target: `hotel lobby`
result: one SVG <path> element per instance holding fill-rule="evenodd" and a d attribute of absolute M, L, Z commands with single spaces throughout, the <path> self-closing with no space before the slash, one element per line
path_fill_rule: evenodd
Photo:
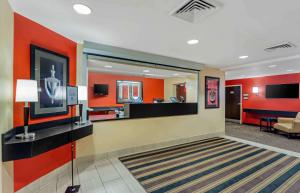
<path fill-rule="evenodd" d="M 46 1 L 30 0 L 0 0 L 0 126 L 1 138 L 0 193 L 210 193 L 225 192 L 300 193 L 300 100 L 299 96 L 300 68 L 300 30 L 298 26 L 300 15 L 300 2 L 293 0 L 284 1 L 264 0 L 242 0 L 238 1 L 222 0 L 97 0 Z"/>

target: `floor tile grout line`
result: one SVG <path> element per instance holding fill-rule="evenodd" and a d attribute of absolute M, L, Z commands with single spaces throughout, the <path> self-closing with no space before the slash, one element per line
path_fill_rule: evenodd
<path fill-rule="evenodd" d="M 101 177 L 100 172 L 96 164 L 94 163 L 96 170 L 96 171 L 98 175 L 102 186 L 105 188 L 103 179 Z M 106 189 L 105 192 L 107 193 Z"/>
<path fill-rule="evenodd" d="M 125 173 L 126 171 L 128 176 L 129 175 L 132 180 L 131 184 L 133 183 L 137 186 L 145 192 L 143 193 L 146 193 L 145 189 L 141 186 L 141 185 L 134 177 L 130 172 L 123 164 L 119 159 L 120 158 L 116 157 L 114 158 L 110 158 L 111 163 L 114 160 L 116 160 L 117 163 L 116 164 L 119 164 L 121 168 L 116 168 L 117 170 L 118 171 L 125 182 L 127 184 L 125 179 L 124 179 L 122 174 L 120 172 L 121 169 L 124 169 Z M 115 163 L 113 163 L 114 167 L 116 167 L 115 164 Z M 130 190 L 132 193 L 131 189 Z"/>
<path fill-rule="evenodd" d="M 122 176 L 119 171 L 115 166 L 113 162 L 112 163 L 111 159 L 108 159 L 109 163 L 111 164 L 118 174 L 119 174 L 120 178 L 126 186 L 128 190 L 132 193 L 133 193 L 131 190 L 131 189 Z"/>

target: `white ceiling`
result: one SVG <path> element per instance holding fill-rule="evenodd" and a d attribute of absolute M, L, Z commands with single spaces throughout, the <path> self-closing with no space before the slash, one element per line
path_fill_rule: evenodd
<path fill-rule="evenodd" d="M 259 62 L 255 63 L 244 64 L 242 65 L 232 67 L 228 67 L 222 70 L 226 71 L 226 80 L 240 79 L 247 78 L 276 75 L 283 74 L 299 73 L 300 71 L 300 55 L 295 55 L 297 56 L 283 58 L 264 61 Z"/>
<path fill-rule="evenodd" d="M 140 76 L 149 78 L 153 78 L 162 79 L 178 77 L 182 78 L 189 77 L 195 75 L 195 73 L 191 73 L 179 71 L 162 69 L 158 68 L 153 68 L 140 66 L 124 64 L 112 62 L 102 61 L 101 60 L 89 59 L 88 62 L 88 67 L 89 71 L 113 74 L 117 74 L 133 76 Z M 147 69 L 147 72 L 143 71 Z"/>
<path fill-rule="evenodd" d="M 171 12 L 178 8 L 185 0 L 69 0 L 53 0 L 49 1 L 33 0 L 10 0 L 12 6 L 17 12 L 62 34 L 78 42 L 85 40 L 162 55 L 199 62 L 215 67 L 226 69 L 228 67 L 239 66 L 243 64 L 251 64 L 261 61 L 297 55 L 300 51 L 300 0 L 217 0 L 224 5 L 219 11 L 197 23 L 189 23 L 172 16 Z M 293 42 L 298 48 L 270 53 L 264 51 L 265 48 L 285 41 Z M 93 10 L 92 14 L 87 16 L 79 15 L 72 10 L 73 3 L 82 3 L 87 5 Z M 199 44 L 191 46 L 185 43 L 190 39 L 199 39 Z M 250 56 L 245 60 L 238 59 L 240 55 Z"/>

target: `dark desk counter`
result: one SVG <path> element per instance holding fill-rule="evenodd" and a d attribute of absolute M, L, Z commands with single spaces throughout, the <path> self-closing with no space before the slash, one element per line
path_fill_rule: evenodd
<path fill-rule="evenodd" d="M 145 104 L 131 104 L 125 105 L 125 116 L 126 114 L 126 109 L 129 113 L 129 117 L 132 118 L 143 118 L 158 117 L 171 116 L 186 115 L 190 115 L 197 114 L 198 112 L 198 103 L 151 103 Z"/>
<path fill-rule="evenodd" d="M 90 109 L 93 109 L 89 112 L 98 112 L 109 111 L 122 110 L 123 108 L 123 106 L 110 106 L 106 107 L 90 107 Z"/>
<path fill-rule="evenodd" d="M 91 122 L 89 122 L 83 125 L 74 125 L 76 124 L 71 125 L 70 123 L 66 124 L 62 124 L 57 126 L 53 126 L 48 128 L 42 126 L 41 129 L 35 128 L 34 132 L 35 132 L 35 139 L 25 139 L 27 140 L 20 139 L 16 139 L 15 136 L 17 134 L 16 129 L 12 129 L 12 130 L 2 135 L 2 161 L 8 161 L 21 159 L 33 157 L 56 148 L 69 143 L 77 140 L 92 134 L 93 132 L 93 126 Z"/>
<path fill-rule="evenodd" d="M 130 118 L 128 117 L 124 117 L 126 116 L 120 117 L 116 117 L 116 114 L 110 114 L 106 115 L 90 115 L 89 117 L 92 122 L 108 121 L 115 120 L 125 120 Z"/>
<path fill-rule="evenodd" d="M 190 115 L 198 114 L 198 103 L 132 103 L 128 104 L 124 104 L 124 116 L 120 117 L 116 117 L 116 115 L 114 114 L 108 114 L 102 115 L 92 114 L 89 116 L 91 121 L 94 122 L 107 121 L 120 120 L 124 120 L 142 118 L 164 117 L 169 116 Z"/>

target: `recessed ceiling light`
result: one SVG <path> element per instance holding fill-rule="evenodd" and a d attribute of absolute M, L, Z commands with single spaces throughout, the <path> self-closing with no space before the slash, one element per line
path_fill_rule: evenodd
<path fill-rule="evenodd" d="M 245 59 L 249 57 L 245 55 L 243 56 L 239 56 L 240 59 Z"/>
<path fill-rule="evenodd" d="M 149 70 L 143 70 L 144 73 L 149 73 L 151 71 Z"/>
<path fill-rule="evenodd" d="M 92 11 L 91 10 L 88 6 L 81 4 L 75 4 L 74 3 L 73 8 L 78 14 L 87 15 L 91 14 Z"/>
<path fill-rule="evenodd" d="M 267 67 L 272 68 L 277 67 L 277 65 L 270 65 Z"/>
<path fill-rule="evenodd" d="M 192 40 L 187 41 L 187 44 L 192 45 L 198 44 L 199 42 L 200 41 L 196 39 L 192 39 Z"/>
<path fill-rule="evenodd" d="M 287 72 L 291 72 L 295 70 L 292 69 L 288 69 Z"/>
<path fill-rule="evenodd" d="M 103 67 L 108 68 L 112 68 L 112 66 L 110 65 L 106 65 Z"/>

